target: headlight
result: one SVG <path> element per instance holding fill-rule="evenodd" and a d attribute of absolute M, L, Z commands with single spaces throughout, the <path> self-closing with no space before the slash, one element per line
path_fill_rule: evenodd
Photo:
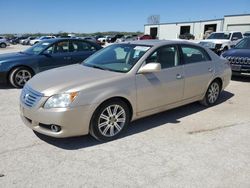
<path fill-rule="evenodd" d="M 77 92 L 71 92 L 73 93 L 69 93 L 57 94 L 52 96 L 48 99 L 44 105 L 44 108 L 48 109 L 51 108 L 63 108 L 67 107 L 74 101 L 78 94 Z"/>

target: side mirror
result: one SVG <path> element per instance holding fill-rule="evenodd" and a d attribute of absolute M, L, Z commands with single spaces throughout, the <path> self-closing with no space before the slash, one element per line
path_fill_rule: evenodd
<path fill-rule="evenodd" d="M 47 51 L 46 50 L 41 53 L 41 55 L 43 55 L 47 57 L 51 57 L 51 54 Z"/>
<path fill-rule="evenodd" d="M 147 73 L 159 72 L 161 69 L 161 65 L 162 64 L 158 63 L 152 62 L 154 63 L 149 63 L 145 65 L 138 70 L 138 73 L 142 74 Z"/>
<path fill-rule="evenodd" d="M 238 37 L 234 37 L 233 36 L 232 41 L 237 40 L 238 40 Z"/>

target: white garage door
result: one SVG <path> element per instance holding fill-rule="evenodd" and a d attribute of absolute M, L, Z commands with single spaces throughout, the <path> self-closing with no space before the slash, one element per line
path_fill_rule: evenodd
<path fill-rule="evenodd" d="M 243 24 L 245 25 L 241 24 L 235 25 L 237 24 L 233 25 L 227 25 L 227 30 L 230 31 L 241 31 L 243 33 L 247 31 L 250 31 L 250 24 Z"/>

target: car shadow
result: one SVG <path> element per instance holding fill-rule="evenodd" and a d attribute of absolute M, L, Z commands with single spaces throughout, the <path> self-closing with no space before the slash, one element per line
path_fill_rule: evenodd
<path fill-rule="evenodd" d="M 206 109 L 207 108 L 203 106 L 196 102 L 187 105 L 170 110 L 153 115 L 132 122 L 125 133 L 123 133 L 119 139 L 139 133 L 145 131 L 152 129 L 156 127 L 164 125 L 168 123 L 173 123 L 177 125 L 180 123 L 180 119 L 184 117 L 192 115 Z M 89 135 L 76 137 L 66 138 L 55 138 L 40 134 L 35 132 L 36 135 L 42 140 L 50 144 L 63 149 L 70 150 L 75 150 L 102 144 L 106 144 L 98 141 L 93 138 L 93 137 Z M 228 100 L 235 95 L 227 91 L 222 91 L 221 96 L 216 105 L 218 105 Z"/>
<path fill-rule="evenodd" d="M 15 88 L 7 84 L 0 84 L 0 89 L 18 89 L 16 88 Z"/>
<path fill-rule="evenodd" d="M 250 82 L 250 75 L 238 76 L 233 75 L 231 79 L 234 81 L 245 82 Z"/>

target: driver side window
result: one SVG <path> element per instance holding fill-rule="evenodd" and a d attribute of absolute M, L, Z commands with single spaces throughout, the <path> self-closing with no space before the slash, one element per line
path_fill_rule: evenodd
<path fill-rule="evenodd" d="M 45 50 L 46 53 L 51 54 L 61 53 L 65 53 L 69 52 L 69 42 L 67 41 L 62 41 L 58 42 L 49 47 L 47 50 Z"/>
<path fill-rule="evenodd" d="M 146 63 L 156 62 L 161 64 L 161 68 L 163 69 L 178 66 L 179 64 L 179 57 L 178 53 L 177 48 L 176 46 L 163 46 L 165 47 L 161 47 L 158 49 L 151 55 L 146 59 Z"/>

